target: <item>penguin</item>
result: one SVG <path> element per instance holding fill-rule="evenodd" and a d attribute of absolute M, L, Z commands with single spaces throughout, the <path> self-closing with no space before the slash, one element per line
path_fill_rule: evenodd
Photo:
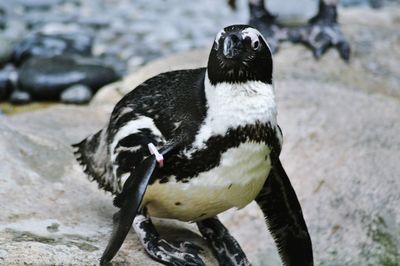
<path fill-rule="evenodd" d="M 272 54 L 266 40 L 257 29 L 247 25 L 231 25 L 218 32 L 213 43 L 206 68 L 180 70 L 163 73 L 149 79 L 124 96 L 116 105 L 107 124 L 103 129 L 74 145 L 76 157 L 90 178 L 98 183 L 99 187 L 114 194 L 114 205 L 120 209 L 113 217 L 113 229 L 111 237 L 100 260 L 101 266 L 111 261 L 121 246 L 130 228 L 134 229 L 148 254 L 155 260 L 167 265 L 205 265 L 199 255 L 199 248 L 188 241 L 169 243 L 161 238 L 152 222 L 151 217 L 167 218 L 196 223 L 200 232 L 207 241 L 220 265 L 251 265 L 238 243 L 216 216 L 231 208 L 242 208 L 255 200 L 265 215 L 266 222 L 278 248 L 282 261 L 286 265 L 313 265 L 312 244 L 299 202 L 279 158 L 282 146 L 282 133 L 277 121 L 277 113 L 272 76 L 273 70 Z"/>

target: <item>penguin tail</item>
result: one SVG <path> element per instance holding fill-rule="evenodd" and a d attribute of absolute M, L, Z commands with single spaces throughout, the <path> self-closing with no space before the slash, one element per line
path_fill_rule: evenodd
<path fill-rule="evenodd" d="M 118 186 L 119 185 L 115 186 L 114 182 L 106 143 L 105 139 L 106 129 L 102 129 L 96 133 L 82 140 L 81 142 L 71 145 L 74 151 L 75 158 L 82 167 L 84 172 L 86 173 L 90 181 L 96 181 L 100 188 L 115 194 L 118 190 Z"/>

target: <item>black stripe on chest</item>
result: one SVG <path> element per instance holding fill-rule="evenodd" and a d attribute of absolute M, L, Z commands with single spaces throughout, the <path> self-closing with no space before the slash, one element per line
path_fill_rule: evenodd
<path fill-rule="evenodd" d="M 270 123 L 261 123 L 257 122 L 257 123 L 233 129 L 229 129 L 225 135 L 220 135 L 211 137 L 207 140 L 205 149 L 195 151 L 190 158 L 188 158 L 179 153 L 166 157 L 165 165 L 162 169 L 160 177 L 162 177 L 160 181 L 161 183 L 168 182 L 168 176 L 174 175 L 177 181 L 184 182 L 188 182 L 189 179 L 197 176 L 201 173 L 216 167 L 220 164 L 222 154 L 231 148 L 238 147 L 241 143 L 249 142 L 260 143 L 260 145 L 266 145 L 271 149 L 272 153 L 279 153 L 281 148 L 280 142 L 277 136 L 276 127 L 272 127 Z"/>

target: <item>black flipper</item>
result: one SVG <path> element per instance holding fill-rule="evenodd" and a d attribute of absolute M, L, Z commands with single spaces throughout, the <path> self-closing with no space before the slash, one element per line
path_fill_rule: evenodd
<path fill-rule="evenodd" d="M 121 210 L 114 214 L 113 221 L 113 230 L 112 235 L 100 261 L 100 266 L 108 262 L 113 258 L 120 248 L 128 233 L 132 225 L 135 216 L 141 203 L 148 184 L 152 174 L 156 166 L 156 161 L 155 156 L 150 156 L 141 163 L 129 177 L 124 186 L 122 194 L 124 195 L 119 201 Z"/>
<path fill-rule="evenodd" d="M 131 172 L 131 174 L 125 183 L 122 192 L 114 199 L 114 204 L 121 209 L 113 215 L 113 232 L 108 244 L 100 260 L 100 266 L 110 261 L 111 261 L 120 248 L 128 233 L 132 225 L 134 219 L 137 213 L 149 182 L 157 163 L 154 155 L 148 157 Z M 164 155 L 173 149 L 176 145 L 169 145 L 160 150 L 160 153 Z"/>
<path fill-rule="evenodd" d="M 268 227 L 274 239 L 284 265 L 291 266 L 313 266 L 313 256 L 311 240 L 303 216 L 300 204 L 288 177 L 278 157 L 272 160 L 272 169 L 262 189 L 256 199 L 256 201 L 264 213 Z"/>

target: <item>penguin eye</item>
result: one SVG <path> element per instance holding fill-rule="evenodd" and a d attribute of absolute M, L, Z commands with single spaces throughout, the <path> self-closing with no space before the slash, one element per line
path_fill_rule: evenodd
<path fill-rule="evenodd" d="M 257 40 L 253 42 L 252 41 L 251 45 L 254 50 L 257 50 L 259 48 L 260 44 L 258 40 Z"/>

